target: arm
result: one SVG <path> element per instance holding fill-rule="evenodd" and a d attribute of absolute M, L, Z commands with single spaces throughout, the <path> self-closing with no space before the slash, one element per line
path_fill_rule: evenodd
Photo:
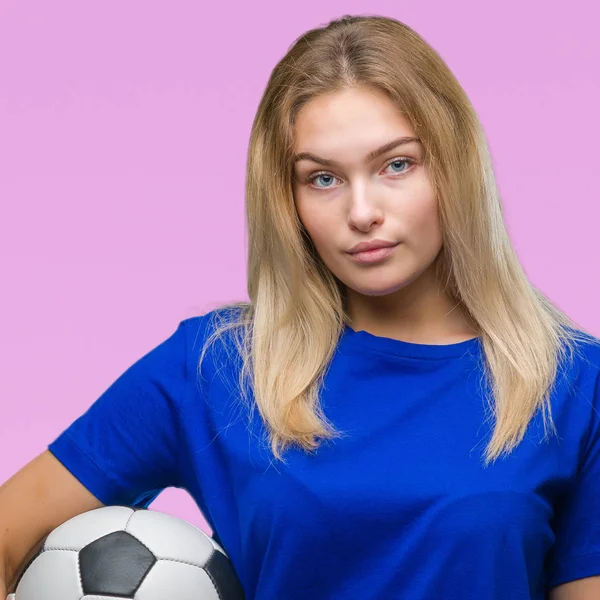
<path fill-rule="evenodd" d="M 5 576 L 5 569 L 3 557 L 3 554 L 0 550 L 0 598 L 5 598 L 8 592 L 7 586 L 5 582 L 6 581 Z"/>
<path fill-rule="evenodd" d="M 85 412 L 54 440 L 45 451 L 34 459 L 0 487 L 0 600 L 4 599 L 2 585 L 10 591 L 23 568 L 49 533 L 64 522 L 81 513 L 108 505 L 146 506 L 166 487 L 180 487 L 178 405 L 185 396 L 188 382 L 187 347 L 185 322 L 181 322 L 174 333 L 124 371 Z"/>
<path fill-rule="evenodd" d="M 80 513 L 103 506 L 50 452 L 46 450 L 21 469 L 0 487 L 0 598 L 4 598 L 14 584 L 20 570 L 37 551 L 46 536 L 59 525 Z"/>
<path fill-rule="evenodd" d="M 600 597 L 600 575 L 587 578 L 581 579 L 557 586 L 550 591 L 548 600 L 598 600 Z"/>

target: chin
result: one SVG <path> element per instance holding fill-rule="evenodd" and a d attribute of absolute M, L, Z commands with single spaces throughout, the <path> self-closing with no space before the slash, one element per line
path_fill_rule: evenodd
<path fill-rule="evenodd" d="M 365 282 L 344 281 L 344 284 L 354 292 L 366 296 L 373 296 L 373 297 L 390 295 L 406 287 L 410 284 L 410 280 L 405 279 L 401 281 L 395 281 L 386 285 L 381 281 L 374 281 L 372 285 L 365 285 Z"/>
<path fill-rule="evenodd" d="M 376 297 L 381 297 L 391 295 L 406 286 L 400 286 L 392 288 L 384 289 L 360 289 L 352 288 L 355 292 L 365 296 Z"/>
<path fill-rule="evenodd" d="M 391 269 L 381 269 L 373 268 L 372 272 L 365 272 L 358 275 L 353 273 L 341 280 L 345 286 L 355 292 L 364 296 L 378 297 L 391 295 L 408 287 L 420 279 L 424 272 L 421 270 L 412 270 L 406 273 L 406 269 L 400 270 L 396 267 Z"/>

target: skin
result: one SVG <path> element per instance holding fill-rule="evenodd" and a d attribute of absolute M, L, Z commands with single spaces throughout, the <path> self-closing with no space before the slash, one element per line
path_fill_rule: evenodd
<path fill-rule="evenodd" d="M 478 335 L 476 329 L 452 299 L 443 293 L 434 273 L 435 261 L 442 247 L 442 235 L 435 192 L 423 162 L 424 152 L 419 141 L 399 146 L 370 161 L 364 159 L 369 152 L 398 137 L 416 135 L 409 123 L 392 102 L 380 92 L 363 88 L 356 88 L 317 97 L 302 108 L 297 116 L 295 153 L 307 152 L 339 162 L 339 166 L 325 166 L 308 158 L 295 162 L 293 190 L 298 215 L 326 266 L 347 287 L 348 311 L 354 329 L 367 331 L 377 335 L 418 343 L 444 344 L 462 341 Z M 346 252 L 356 243 L 377 238 L 400 243 L 384 262 L 366 265 L 355 263 Z M 310 183 L 306 178 L 319 171 L 325 171 Z"/>
<path fill-rule="evenodd" d="M 381 335 L 428 343 L 440 343 L 463 336 L 471 336 L 457 310 L 451 311 L 452 303 L 440 293 L 432 275 L 432 264 L 441 247 L 441 237 L 434 194 L 423 167 L 399 163 L 396 167 L 383 167 L 390 159 L 404 155 L 417 161 L 422 158 L 418 145 L 405 146 L 399 151 L 391 151 L 369 163 L 362 161 L 367 152 L 396 137 L 413 134 L 408 124 L 385 98 L 363 91 L 347 91 L 336 95 L 315 99 L 301 111 L 298 121 L 297 151 L 306 151 L 339 160 L 342 166 L 331 172 L 336 179 L 318 180 L 316 186 L 334 185 L 333 189 L 325 191 L 312 190 L 306 183 L 293 183 L 299 216 L 328 268 L 348 287 L 350 312 L 355 327 Z M 11 592 L 20 566 L 25 565 L 49 532 L 76 515 L 103 506 L 50 452 L 45 451 L 0 487 L 0 598 L 6 589 Z M 356 265 L 343 253 L 355 243 L 377 237 L 404 242 L 387 262 L 375 265 Z M 562 585 L 550 591 L 549 600 L 597 600 L 600 596 L 600 577 L 591 577 Z M 296 166 L 296 175 L 304 177 L 320 168 L 319 164 L 303 161 Z M 404 176 L 391 174 L 406 171 Z"/>
<path fill-rule="evenodd" d="M 397 147 L 370 161 L 364 160 L 369 152 L 398 137 L 415 135 L 409 123 L 386 96 L 377 91 L 359 88 L 319 96 L 303 107 L 297 115 L 295 153 L 307 152 L 339 162 L 335 167 L 304 159 L 295 163 L 293 189 L 297 212 L 317 251 L 328 268 L 348 289 L 348 312 L 354 329 L 415 343 L 442 344 L 456 343 L 477 336 L 477 328 L 442 290 L 434 275 L 435 261 L 442 247 L 442 235 L 435 193 L 423 163 L 423 150 L 417 142 Z M 377 238 L 401 243 L 385 261 L 369 265 L 356 264 L 346 253 L 355 243 Z M 598 600 L 600 596 L 600 577 L 589 577 L 558 586 L 549 591 L 548 600 Z M 311 183 L 305 180 L 311 175 L 322 171 L 326 172 Z"/>

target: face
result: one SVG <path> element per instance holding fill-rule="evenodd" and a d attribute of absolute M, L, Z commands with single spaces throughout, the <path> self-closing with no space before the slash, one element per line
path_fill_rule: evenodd
<path fill-rule="evenodd" d="M 361 88 L 319 96 L 308 103 L 298 112 L 295 134 L 295 154 L 308 153 L 314 156 L 295 161 L 293 189 L 297 212 L 324 263 L 347 288 L 349 301 L 362 297 L 378 297 L 402 294 L 412 284 L 431 280 L 434 261 L 443 246 L 435 193 L 423 163 L 424 151 L 418 141 L 397 145 L 372 158 L 370 153 L 398 138 L 415 136 L 414 131 L 393 102 L 380 92 Z M 387 257 L 375 262 L 360 262 L 348 253 L 355 244 L 376 239 L 396 243 Z"/>

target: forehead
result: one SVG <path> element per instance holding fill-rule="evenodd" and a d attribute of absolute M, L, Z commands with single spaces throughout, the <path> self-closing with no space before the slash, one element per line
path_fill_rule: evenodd
<path fill-rule="evenodd" d="M 331 154 L 351 147 L 366 152 L 394 138 L 405 136 L 410 138 L 415 135 L 412 127 L 397 105 L 381 91 L 365 88 L 351 88 L 340 91 L 320 95 L 311 100 L 301 108 L 296 117 L 294 132 L 294 149 L 296 153 L 307 151 L 324 154 Z"/>

